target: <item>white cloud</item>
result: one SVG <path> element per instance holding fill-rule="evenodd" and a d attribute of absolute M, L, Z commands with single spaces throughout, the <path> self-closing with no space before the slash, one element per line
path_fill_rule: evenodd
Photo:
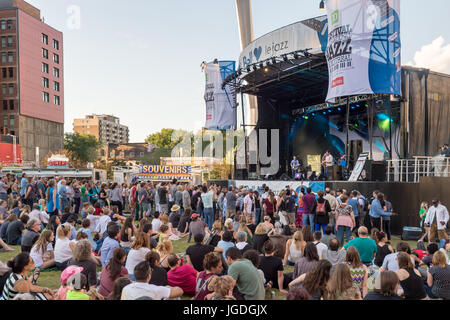
<path fill-rule="evenodd" d="M 416 52 L 414 57 L 413 62 L 408 62 L 407 65 L 426 68 L 439 72 L 445 72 L 450 73 L 450 44 L 445 44 L 445 40 L 441 35 L 430 44 L 424 45 L 420 50 Z"/>

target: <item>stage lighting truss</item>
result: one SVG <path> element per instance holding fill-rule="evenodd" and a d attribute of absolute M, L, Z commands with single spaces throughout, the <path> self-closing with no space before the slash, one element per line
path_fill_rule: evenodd
<path fill-rule="evenodd" d="M 222 88 L 230 84 L 237 88 L 241 87 L 245 77 L 250 74 L 259 70 L 263 70 L 265 74 L 272 70 L 276 70 L 279 75 L 297 68 L 299 68 L 314 61 L 315 58 L 320 58 L 315 55 L 310 53 L 311 48 L 307 48 L 309 49 L 300 50 L 285 54 L 281 55 L 281 57 L 274 57 L 252 64 L 240 69 L 233 74 L 227 77 L 223 83 Z M 290 63 L 291 67 L 286 68 L 286 63 Z"/>

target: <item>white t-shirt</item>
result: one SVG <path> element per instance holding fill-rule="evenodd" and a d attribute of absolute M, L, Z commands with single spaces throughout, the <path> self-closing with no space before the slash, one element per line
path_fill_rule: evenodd
<path fill-rule="evenodd" d="M 133 249 L 130 250 L 128 255 L 127 257 L 126 264 L 125 266 L 128 271 L 129 274 L 134 274 L 134 269 L 138 263 L 145 261 L 145 257 L 146 255 L 150 250 L 151 249 L 147 248 L 144 247 L 137 250 Z"/>
<path fill-rule="evenodd" d="M 51 243 L 49 243 L 45 252 L 43 253 L 37 246 L 33 246 L 32 251 L 31 249 L 30 255 L 34 262 L 35 266 L 35 267 L 40 268 L 43 264 L 43 255 L 44 253 L 49 251 L 53 251 L 53 247 Z"/>
<path fill-rule="evenodd" d="M 140 282 L 136 282 L 125 286 L 122 292 L 121 300 L 135 300 L 138 298 L 146 296 L 152 298 L 153 300 L 157 300 L 168 299 L 170 296 L 170 289 L 165 287 L 160 286 L 156 286 L 151 284 Z"/>
<path fill-rule="evenodd" d="M 153 219 L 152 222 L 152 228 L 154 232 L 158 232 L 159 234 L 160 230 L 160 226 L 162 225 L 162 221 L 159 219 Z"/>
<path fill-rule="evenodd" d="M 55 262 L 62 263 L 63 263 L 69 260 L 73 257 L 73 254 L 71 249 L 69 245 L 71 243 L 69 242 L 74 242 L 74 240 L 70 241 L 67 237 L 62 239 L 60 238 L 56 238 L 55 248 L 54 252 Z"/>
<path fill-rule="evenodd" d="M 319 257 L 322 258 L 323 258 L 324 254 L 328 249 L 327 245 L 324 244 L 320 242 L 316 241 L 312 242 L 315 244 L 318 252 Z"/>
<path fill-rule="evenodd" d="M 111 218 L 109 216 L 105 215 L 104 215 L 99 218 L 98 223 L 96 227 L 95 232 L 102 234 L 106 231 L 108 223 L 111 222 Z"/>
<path fill-rule="evenodd" d="M 89 228 L 91 232 L 95 232 L 96 228 L 98 223 L 99 217 L 92 214 L 88 214 L 87 217 L 88 220 L 90 220 L 90 226 Z"/>

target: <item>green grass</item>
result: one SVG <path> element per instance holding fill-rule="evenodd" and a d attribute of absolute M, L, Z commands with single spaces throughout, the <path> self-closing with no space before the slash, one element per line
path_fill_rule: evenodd
<path fill-rule="evenodd" d="M 61 271 L 53 271 L 51 272 L 41 272 L 37 285 L 50 288 L 51 289 L 58 289 L 60 286 L 60 279 Z M 188 247 L 194 243 L 191 239 L 191 243 L 187 243 L 185 238 L 177 241 L 173 241 L 173 247 L 175 253 L 184 253 Z M 20 253 L 20 246 L 12 246 L 16 251 L 0 253 L 0 261 L 5 263 L 9 260 L 13 258 Z M 268 289 L 266 292 L 266 299 L 271 299 L 271 291 L 275 291 L 275 300 L 283 300 L 286 296 L 276 289 Z M 391 244 L 395 248 L 398 242 L 401 241 L 398 237 L 393 237 Z M 294 267 L 286 266 L 285 269 L 285 273 L 289 273 L 293 272 Z M 414 241 L 407 241 L 412 249 L 415 249 L 417 243 Z M 191 299 L 186 297 L 185 299 Z"/>

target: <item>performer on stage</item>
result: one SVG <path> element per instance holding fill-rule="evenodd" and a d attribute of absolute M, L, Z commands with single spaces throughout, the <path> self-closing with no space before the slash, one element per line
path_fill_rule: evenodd
<path fill-rule="evenodd" d="M 295 179 L 295 176 L 297 172 L 297 170 L 299 166 L 299 162 L 296 157 L 295 155 L 293 158 L 293 159 L 290 164 L 291 168 L 292 175 L 292 179 Z"/>
<path fill-rule="evenodd" d="M 322 159 L 322 167 L 324 170 L 324 174 L 327 178 L 328 181 L 332 176 L 333 168 L 333 163 L 334 159 L 330 152 L 327 150 Z"/>

